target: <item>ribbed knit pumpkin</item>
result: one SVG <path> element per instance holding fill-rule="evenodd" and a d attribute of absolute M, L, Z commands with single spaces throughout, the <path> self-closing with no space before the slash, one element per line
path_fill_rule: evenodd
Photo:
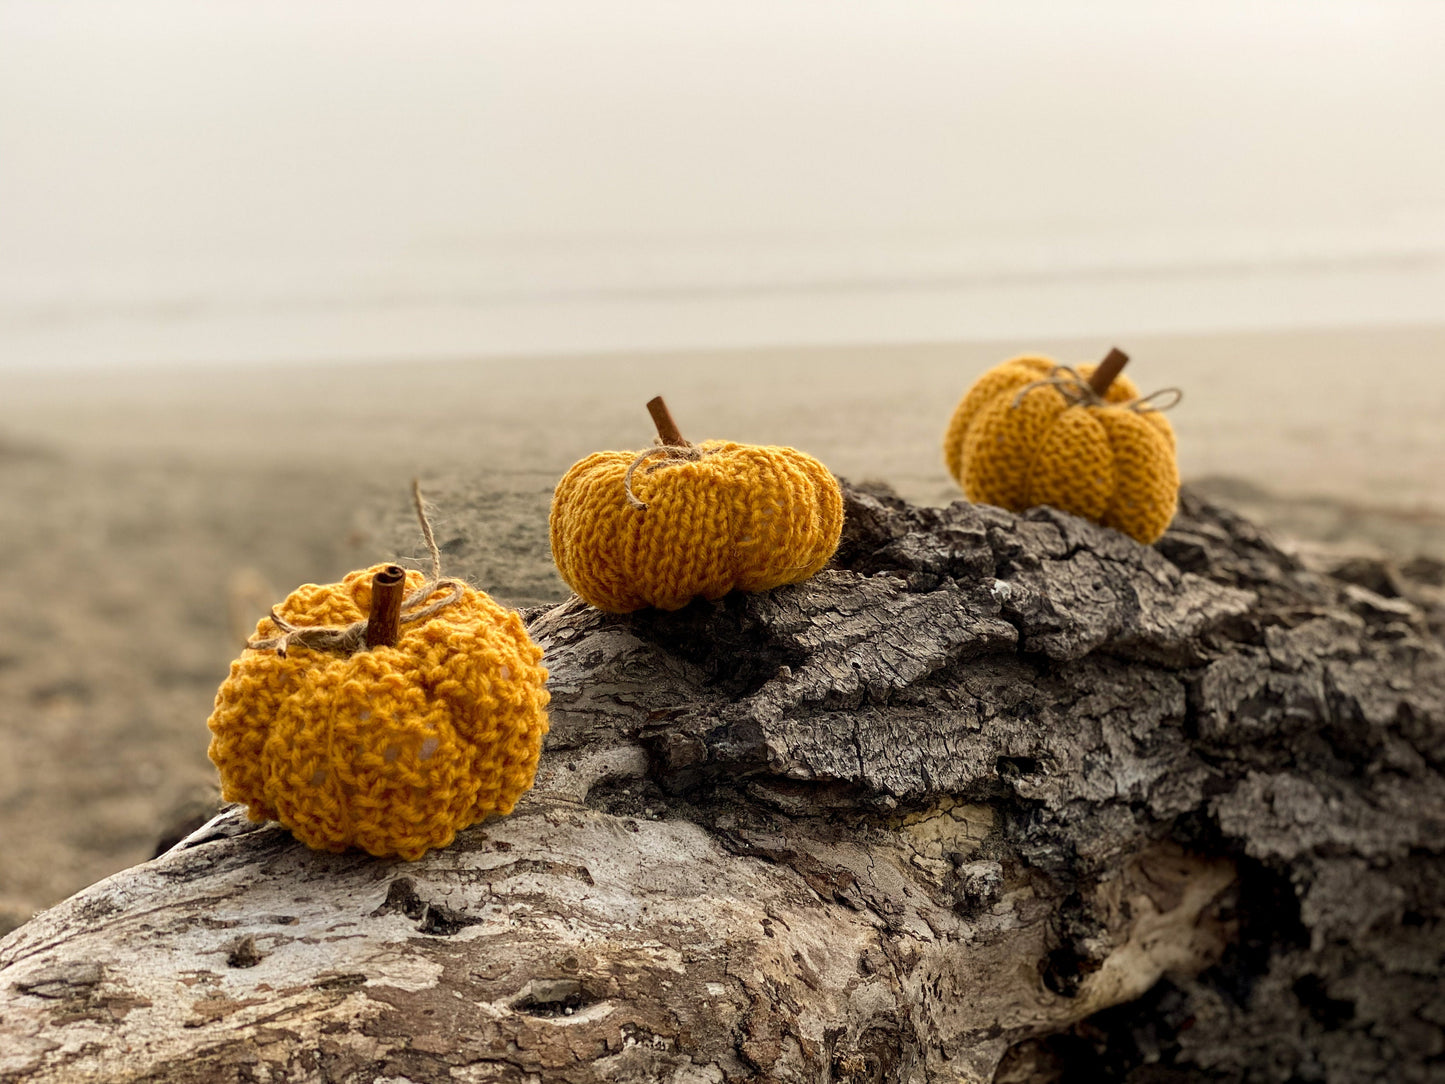
<path fill-rule="evenodd" d="M 970 500 L 1017 511 L 1045 504 L 1118 530 L 1148 545 L 1162 535 L 1175 513 L 1179 483 L 1173 429 L 1162 413 L 1140 399 L 1136 387 L 1125 377 L 1116 375 L 1101 398 L 1084 386 L 1097 367 L 1083 364 L 1074 374 L 1043 357 L 1025 356 L 1006 361 L 982 375 L 963 397 L 952 417 L 944 440 L 944 460 Z"/>
<path fill-rule="evenodd" d="M 410 860 L 451 842 L 456 832 L 494 813 L 507 814 L 532 783 L 546 729 L 546 672 L 519 616 L 473 588 L 455 584 L 456 599 L 424 619 L 401 624 L 396 644 L 341 653 L 292 645 L 289 650 L 247 649 L 232 666 L 216 697 L 209 754 L 221 774 L 223 798 L 245 804 L 252 820 L 279 820 L 309 847 L 332 852 L 354 846 L 379 856 L 396 855 Z M 275 613 L 292 626 L 341 626 L 364 620 L 369 612 L 376 568 L 350 573 L 340 584 L 301 586 L 276 608 Z M 259 641 L 275 637 L 283 627 L 266 617 L 256 627 Z M 406 572 L 406 591 L 416 592 L 428 582 L 419 571 Z M 445 598 L 447 587 L 441 584 L 429 599 Z"/>
<path fill-rule="evenodd" d="M 600 451 L 574 464 L 557 485 L 551 507 L 550 535 L 553 557 L 563 581 L 586 601 L 604 611 L 624 613 L 648 607 L 675 611 L 695 598 L 716 599 L 734 590 L 760 591 L 804 580 L 823 568 L 838 545 L 844 513 L 837 479 L 817 459 L 791 448 L 708 441 L 679 452 L 655 448 L 656 457 L 639 462 L 642 452 Z"/>

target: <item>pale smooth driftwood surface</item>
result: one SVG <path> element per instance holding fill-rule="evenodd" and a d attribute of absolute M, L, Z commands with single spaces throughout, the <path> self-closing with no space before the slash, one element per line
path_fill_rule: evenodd
<path fill-rule="evenodd" d="M 959 502 L 946 509 L 914 508 L 880 491 L 849 490 L 846 533 L 835 567 L 800 586 L 662 613 L 610 618 L 575 602 L 530 613 L 552 675 L 552 729 L 537 786 L 511 817 L 482 825 L 416 863 L 310 853 L 282 831 L 227 813 L 161 858 L 98 883 L 0 941 L 0 1080 L 669 1081 L 1431 1080 L 1442 1079 L 1445 669 L 1437 567 L 1350 563 L 1310 571 L 1242 520 L 1188 496 L 1173 530 L 1154 549 L 1048 509 L 1020 517 Z"/>

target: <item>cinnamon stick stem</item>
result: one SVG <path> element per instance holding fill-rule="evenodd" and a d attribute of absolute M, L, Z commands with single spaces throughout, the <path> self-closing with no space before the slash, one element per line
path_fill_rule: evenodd
<path fill-rule="evenodd" d="M 368 649 L 380 646 L 394 646 L 399 638 L 401 605 L 404 597 L 405 572 L 400 566 L 390 565 L 376 573 L 373 578 L 371 603 L 366 632 L 366 645 Z"/>
<path fill-rule="evenodd" d="M 1097 396 L 1103 398 L 1115 379 L 1129 361 L 1128 355 L 1114 346 L 1086 381 Z"/>
<path fill-rule="evenodd" d="M 662 397 L 658 396 L 650 400 L 646 405 L 656 427 L 659 437 L 665 445 L 681 447 L 687 446 L 687 441 L 683 438 Z"/>

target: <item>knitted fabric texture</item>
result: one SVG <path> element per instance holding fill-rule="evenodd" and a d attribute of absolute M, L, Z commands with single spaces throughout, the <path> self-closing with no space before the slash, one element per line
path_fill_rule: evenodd
<path fill-rule="evenodd" d="M 424 620 L 402 624 L 397 644 L 341 655 L 293 645 L 285 657 L 271 650 L 246 650 L 219 689 L 208 725 L 213 734 L 208 753 L 220 772 L 224 799 L 246 804 L 252 820 L 278 820 L 311 848 L 339 852 L 352 845 L 379 856 L 397 855 L 410 860 L 451 842 L 456 832 L 494 813 L 506 814 L 532 784 L 547 723 L 546 670 L 518 615 L 468 586 L 457 601 Z M 282 618 L 295 625 L 344 625 L 367 617 L 376 568 L 350 573 L 340 584 L 298 587 L 276 610 Z M 415 591 L 427 581 L 418 571 L 407 572 L 406 591 Z M 267 617 L 257 625 L 257 638 L 273 636 L 278 627 Z"/>
<path fill-rule="evenodd" d="M 608 612 L 626 613 L 650 606 L 675 611 L 696 597 L 716 600 L 732 590 L 759 591 L 807 579 L 825 565 L 838 545 L 843 517 L 842 495 L 836 479 L 819 461 L 795 449 L 710 441 L 697 446 L 697 459 L 660 458 L 644 462 L 632 476 L 632 491 L 647 508 L 630 506 L 623 480 L 639 453 L 627 451 L 598 452 L 575 464 L 556 486 L 550 517 L 551 549 L 561 578 L 588 603 Z"/>
<path fill-rule="evenodd" d="M 1042 357 L 1018 357 L 989 370 L 966 392 L 951 420 L 944 440 L 944 460 L 970 500 L 1016 511 L 1045 504 L 1118 530 L 1147 545 L 1159 538 L 1174 516 L 1179 485 L 1173 429 L 1160 411 L 1137 405 L 1138 391 L 1122 374 L 1108 388 L 1103 404 L 1080 403 L 1058 386 L 1026 387 L 1054 375 L 1057 363 Z M 1096 367 L 1083 364 L 1077 371 L 1086 380 Z"/>

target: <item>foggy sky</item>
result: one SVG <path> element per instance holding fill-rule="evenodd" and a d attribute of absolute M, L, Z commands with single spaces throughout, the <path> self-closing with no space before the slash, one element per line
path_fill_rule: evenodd
<path fill-rule="evenodd" d="M 1088 264 L 1096 251 L 1158 257 L 1193 248 L 1214 259 L 1371 253 L 1438 258 L 1445 249 L 1445 63 L 1445 4 L 1417 1 L 985 3 L 864 2 L 586 3 L 144 0 L 110 3 L 0 0 L 0 323 L 52 307 L 247 291 L 281 302 L 354 290 L 481 288 L 516 292 L 723 284 L 755 274 L 785 282 L 833 269 L 863 278 L 993 267 Z"/>

